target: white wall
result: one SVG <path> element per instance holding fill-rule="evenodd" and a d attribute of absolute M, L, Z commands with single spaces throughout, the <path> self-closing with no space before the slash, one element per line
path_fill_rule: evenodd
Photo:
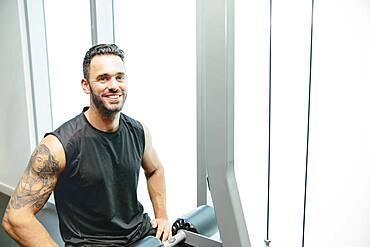
<path fill-rule="evenodd" d="M 28 64 L 27 43 L 25 28 L 25 21 L 23 13 L 23 1 L 3 0 L 0 3 L 0 30 L 1 34 L 0 45 L 0 63 L 1 85 L 0 110 L 0 115 L 2 119 L 0 122 L 0 191 L 9 195 L 15 187 L 23 171 L 27 165 L 30 154 L 35 144 L 35 138 L 33 122 L 31 92 L 31 86 L 29 77 Z"/>

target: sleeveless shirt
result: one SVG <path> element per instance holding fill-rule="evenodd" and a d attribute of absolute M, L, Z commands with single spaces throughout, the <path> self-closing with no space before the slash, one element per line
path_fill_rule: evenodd
<path fill-rule="evenodd" d="M 84 108 L 83 112 L 54 131 L 45 135 L 51 134 L 57 137 L 63 146 L 65 152 L 66 162 L 65 170 L 60 174 L 54 192 L 56 207 L 58 215 L 60 231 L 66 246 L 127 246 L 141 238 L 151 229 L 149 216 L 144 212 L 143 207 L 137 199 L 137 188 L 140 169 L 144 151 L 145 139 L 143 126 L 137 121 L 120 112 L 119 129 L 114 132 L 103 132 L 93 127 L 83 113 L 89 108 Z"/>

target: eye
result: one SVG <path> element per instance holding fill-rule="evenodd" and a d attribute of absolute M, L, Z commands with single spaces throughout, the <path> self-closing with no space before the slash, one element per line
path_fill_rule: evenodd
<path fill-rule="evenodd" d="M 98 82 L 103 83 L 107 83 L 105 82 L 109 81 L 110 77 L 105 75 L 106 76 L 102 76 L 98 78 Z"/>
<path fill-rule="evenodd" d="M 117 81 L 121 82 L 125 81 L 126 77 L 125 75 L 117 75 L 116 78 Z"/>

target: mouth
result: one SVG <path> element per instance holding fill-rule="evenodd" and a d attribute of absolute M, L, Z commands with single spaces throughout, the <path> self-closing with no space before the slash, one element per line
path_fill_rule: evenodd
<path fill-rule="evenodd" d="M 120 100 L 120 99 L 123 95 L 123 93 L 110 93 L 112 94 L 107 94 L 103 96 L 108 99 L 108 100 L 112 102 L 116 102 Z"/>
<path fill-rule="evenodd" d="M 123 95 L 117 94 L 114 95 L 110 95 L 106 96 L 107 98 L 112 99 L 117 99 Z"/>

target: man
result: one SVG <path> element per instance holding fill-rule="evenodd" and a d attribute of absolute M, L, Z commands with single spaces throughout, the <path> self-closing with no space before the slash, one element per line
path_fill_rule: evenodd
<path fill-rule="evenodd" d="M 47 134 L 33 152 L 27 168 L 9 202 L 3 221 L 3 226 L 7 233 L 22 246 L 58 246 L 34 215 L 43 207 L 53 190 L 60 224 L 60 231 L 66 246 L 127 246 L 150 234 L 165 240 L 171 236 L 166 209 L 164 170 L 152 145 L 151 136 L 147 128 L 135 120 L 121 113 L 127 94 L 127 83 L 124 65 L 124 52 L 114 45 L 95 45 L 86 53 L 83 64 L 84 79 L 80 82 L 84 92 L 90 95 L 90 107 L 86 107 L 83 112 L 54 131 Z M 151 221 L 138 201 L 136 192 L 139 173 L 141 166 L 145 172 L 148 190 L 156 218 Z"/>

